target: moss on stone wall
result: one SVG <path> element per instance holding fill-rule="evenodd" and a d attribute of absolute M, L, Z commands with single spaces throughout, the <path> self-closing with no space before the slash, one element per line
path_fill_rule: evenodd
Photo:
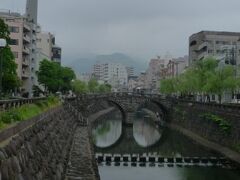
<path fill-rule="evenodd" d="M 200 118 L 216 123 L 220 129 L 220 130 L 226 134 L 229 134 L 231 130 L 232 125 L 226 120 L 218 115 L 217 115 L 210 113 L 203 113 L 205 114 L 200 114 Z"/>

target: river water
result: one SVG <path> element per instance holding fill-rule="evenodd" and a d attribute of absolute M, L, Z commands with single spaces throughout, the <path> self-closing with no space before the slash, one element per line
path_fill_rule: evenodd
<path fill-rule="evenodd" d="M 123 126 L 122 124 L 121 115 L 117 112 L 115 112 L 101 120 L 97 121 L 94 125 L 92 131 L 92 135 L 95 146 L 95 154 L 111 154 L 148 156 L 165 157 L 204 157 L 208 158 L 213 157 L 219 158 L 221 156 L 217 153 L 209 150 L 201 146 L 178 132 L 156 125 L 149 117 L 139 116 L 134 117 L 133 126 Z M 240 180 L 240 171 L 229 166 L 215 165 L 199 165 L 179 164 L 170 165 L 166 163 L 161 164 L 157 163 L 134 164 L 134 166 L 130 163 L 121 163 L 117 164 L 111 163 L 103 163 L 99 163 L 99 169 L 101 180 L 182 180 Z"/>

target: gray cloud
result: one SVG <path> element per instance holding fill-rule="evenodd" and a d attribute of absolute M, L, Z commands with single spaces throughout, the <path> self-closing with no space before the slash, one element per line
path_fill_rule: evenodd
<path fill-rule="evenodd" d="M 144 58 L 146 60 L 158 54 L 163 55 L 168 51 L 174 56 L 181 56 L 188 53 L 188 37 L 193 33 L 203 30 L 211 30 L 240 31 L 240 24 L 238 23 L 240 0 L 200 0 L 202 1 L 194 0 L 39 0 L 39 22 L 42 26 L 44 30 L 50 31 L 55 33 L 57 38 L 57 43 L 63 47 L 65 62 L 70 57 L 76 57 L 82 53 L 101 53 L 123 52 L 135 56 Z M 25 0 L 1 0 L 0 8 L 19 10 L 20 12 L 24 12 Z"/>

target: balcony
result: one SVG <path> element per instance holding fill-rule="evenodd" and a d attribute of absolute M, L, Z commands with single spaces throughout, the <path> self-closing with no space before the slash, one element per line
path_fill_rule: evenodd
<path fill-rule="evenodd" d="M 202 59 L 208 56 L 208 53 L 205 51 L 201 52 L 203 53 L 198 54 L 198 59 Z"/>
<path fill-rule="evenodd" d="M 37 29 L 37 25 L 33 24 L 32 27 L 32 32 L 35 34 L 36 33 L 38 28 Z"/>
<path fill-rule="evenodd" d="M 29 65 L 29 59 L 28 58 L 24 58 L 22 62 L 22 66 L 24 67 L 28 67 Z"/>
<path fill-rule="evenodd" d="M 23 54 L 25 54 L 29 55 L 30 53 L 30 49 L 28 47 L 24 46 L 23 47 Z"/>
<path fill-rule="evenodd" d="M 28 79 L 29 77 L 29 73 L 25 70 L 23 70 L 22 73 L 22 79 Z"/>
<path fill-rule="evenodd" d="M 37 36 L 35 35 L 33 35 L 32 38 L 32 40 L 36 41 L 37 40 Z"/>
<path fill-rule="evenodd" d="M 24 34 L 23 39 L 24 43 L 30 43 L 31 41 L 30 37 L 28 35 Z"/>
<path fill-rule="evenodd" d="M 24 32 L 30 32 L 31 31 L 30 27 L 26 24 L 24 22 L 24 24 L 23 28 Z"/>
<path fill-rule="evenodd" d="M 207 47 L 208 43 L 207 42 L 203 42 L 200 46 L 199 44 L 198 51 L 199 51 L 206 47 Z"/>

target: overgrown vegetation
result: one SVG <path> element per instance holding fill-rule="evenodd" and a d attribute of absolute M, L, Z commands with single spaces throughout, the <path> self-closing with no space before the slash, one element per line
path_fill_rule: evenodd
<path fill-rule="evenodd" d="M 220 130 L 224 132 L 225 134 L 229 134 L 231 129 L 231 124 L 223 118 L 217 115 L 209 113 L 205 113 L 205 114 L 200 115 L 201 118 L 211 121 L 215 123 L 219 126 Z"/>
<path fill-rule="evenodd" d="M 27 120 L 42 113 L 50 108 L 60 105 L 60 101 L 58 98 L 51 96 L 53 97 L 48 97 L 46 100 L 42 100 L 37 102 L 33 104 L 27 104 L 22 106 L 18 108 L 14 108 L 4 112 L 0 112 L 0 129 L 2 129 L 14 123 L 16 123 L 22 121 Z"/>

